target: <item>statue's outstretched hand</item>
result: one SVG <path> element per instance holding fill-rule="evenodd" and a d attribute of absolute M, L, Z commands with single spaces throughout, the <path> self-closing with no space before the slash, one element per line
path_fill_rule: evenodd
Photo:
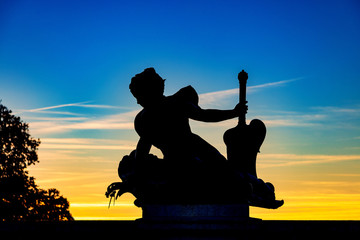
<path fill-rule="evenodd" d="M 245 104 L 240 104 L 240 103 L 236 105 L 234 109 L 235 113 L 236 111 L 237 116 L 240 116 L 246 114 L 248 110 L 248 106 Z"/>

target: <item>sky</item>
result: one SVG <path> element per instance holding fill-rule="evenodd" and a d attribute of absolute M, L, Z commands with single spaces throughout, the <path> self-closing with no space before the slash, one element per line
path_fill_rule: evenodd
<path fill-rule="evenodd" d="M 1 0 L 0 5 L 0 100 L 16 115 L 29 124 L 31 136 L 42 140 L 38 152 L 40 162 L 28 169 L 41 188 L 56 188 L 70 201 L 70 211 L 76 220 L 93 219 L 135 219 L 141 217 L 141 210 L 133 205 L 134 197 L 127 193 L 109 208 L 104 194 L 109 184 L 118 180 L 117 169 L 119 161 L 135 148 L 138 138 L 133 128 L 134 117 L 141 110 L 128 88 L 131 77 L 149 67 L 153 67 L 165 80 L 165 95 L 170 95 L 191 84 L 199 95 L 201 108 L 233 109 L 238 100 L 238 88 L 237 73 L 243 69 L 248 72 L 248 122 L 255 118 L 263 120 L 267 127 L 267 135 L 257 159 L 258 177 L 275 184 L 277 198 L 286 202 L 278 211 L 251 207 L 249 216 L 271 220 L 360 220 L 360 24 L 360 4 L 358 0 L 248 1 L 185 1 L 49 1 Z M 192 131 L 208 141 L 226 156 L 226 147 L 222 140 L 223 133 L 237 124 L 236 119 L 217 123 L 191 122 Z M 161 157 L 161 153 L 153 147 L 152 152 Z"/>

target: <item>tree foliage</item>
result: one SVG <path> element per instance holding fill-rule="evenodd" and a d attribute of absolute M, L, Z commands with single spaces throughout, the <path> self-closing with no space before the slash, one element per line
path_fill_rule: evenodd
<path fill-rule="evenodd" d="M 0 221 L 51 221 L 74 220 L 68 209 L 69 205 L 67 199 L 60 195 L 58 190 L 54 189 L 42 190 L 35 183 L 35 179 L 28 175 L 27 167 L 39 162 L 37 152 L 40 143 L 40 139 L 32 139 L 29 133 L 29 126 L 18 117 L 13 115 L 11 110 L 8 110 L 5 106 L 0 103 L 0 196 Z"/>

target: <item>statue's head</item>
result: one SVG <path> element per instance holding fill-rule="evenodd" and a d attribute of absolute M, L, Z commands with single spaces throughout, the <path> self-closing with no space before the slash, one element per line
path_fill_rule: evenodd
<path fill-rule="evenodd" d="M 131 92 L 141 106 L 145 107 L 145 106 L 155 102 L 159 99 L 163 97 L 164 89 L 164 80 L 156 73 L 154 68 L 147 68 L 142 72 L 134 76 L 131 80 L 129 87 Z"/>

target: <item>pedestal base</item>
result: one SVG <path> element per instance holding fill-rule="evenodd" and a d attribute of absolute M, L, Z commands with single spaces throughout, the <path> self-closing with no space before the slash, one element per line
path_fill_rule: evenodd
<path fill-rule="evenodd" d="M 178 204 L 174 205 L 166 205 L 150 204 L 142 207 L 143 212 L 142 216 L 144 220 L 151 221 L 171 221 L 175 220 L 188 221 L 211 220 L 217 220 L 234 221 L 245 220 L 249 218 L 249 206 L 246 204 L 233 204 L 229 205 L 225 204 L 196 204 L 182 205 Z"/>
<path fill-rule="evenodd" d="M 251 223 L 262 220 L 249 217 L 249 205 L 245 204 L 207 204 L 185 205 L 176 204 L 172 205 L 149 204 L 142 207 L 143 211 L 143 218 L 136 220 L 141 228 L 154 229 L 202 229 L 200 230 L 209 229 L 207 230 L 214 229 L 218 230 L 221 229 L 239 229 L 244 227 Z"/>

